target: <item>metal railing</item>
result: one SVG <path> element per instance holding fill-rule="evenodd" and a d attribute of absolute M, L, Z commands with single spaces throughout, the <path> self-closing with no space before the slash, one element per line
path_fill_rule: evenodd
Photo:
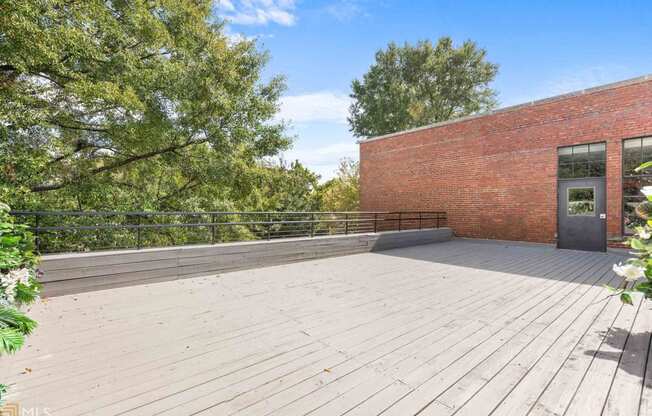
<path fill-rule="evenodd" d="M 212 244 L 230 242 L 359 233 L 428 228 L 439 228 L 446 225 L 446 212 L 438 211 L 364 212 L 130 212 L 108 211 L 104 212 L 48 211 L 13 211 L 12 215 L 20 217 L 20 221 L 29 224 L 36 239 L 37 250 L 41 253 L 48 253 L 133 248 L 161 247 L 194 244 Z"/>

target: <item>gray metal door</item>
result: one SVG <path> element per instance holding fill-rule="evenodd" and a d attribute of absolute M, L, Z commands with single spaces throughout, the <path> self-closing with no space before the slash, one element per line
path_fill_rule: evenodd
<path fill-rule="evenodd" d="M 606 251 L 606 217 L 605 178 L 587 178 L 583 179 L 559 180 L 558 185 L 558 248 L 593 251 Z"/>

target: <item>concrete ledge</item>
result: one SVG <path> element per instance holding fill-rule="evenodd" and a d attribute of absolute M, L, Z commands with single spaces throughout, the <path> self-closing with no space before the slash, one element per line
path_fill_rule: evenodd
<path fill-rule="evenodd" d="M 145 249 L 61 254 L 43 256 L 41 265 L 44 275 L 42 279 L 44 296 L 55 296 L 116 287 L 211 275 L 229 271 L 262 267 L 306 260 L 397 248 L 446 241 L 452 239 L 452 230 L 448 228 L 412 230 L 305 238 L 281 239 L 266 241 L 254 241 L 218 244 Z"/>
<path fill-rule="evenodd" d="M 377 233 L 372 235 L 377 236 L 371 251 L 380 251 L 404 247 L 447 241 L 451 239 L 453 234 L 451 228 L 440 228 L 438 229 L 416 230 L 393 231 Z"/>

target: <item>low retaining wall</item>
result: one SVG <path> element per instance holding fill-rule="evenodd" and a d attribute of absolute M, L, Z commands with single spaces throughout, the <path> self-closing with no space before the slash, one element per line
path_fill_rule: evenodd
<path fill-rule="evenodd" d="M 43 296 L 54 296 L 115 287 L 210 275 L 228 271 L 261 267 L 313 259 L 374 251 L 446 241 L 453 236 L 450 228 L 435 229 L 413 230 L 289 239 L 160 248 L 49 255 L 43 256 L 40 268 L 44 271 L 43 284 Z"/>

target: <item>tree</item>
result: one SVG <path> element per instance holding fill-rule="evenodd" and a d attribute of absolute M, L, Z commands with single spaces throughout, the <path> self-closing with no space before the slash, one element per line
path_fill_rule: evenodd
<path fill-rule="evenodd" d="M 216 209 L 236 207 L 243 190 L 251 189 L 240 179 L 251 169 L 257 169 L 262 159 L 290 146 L 284 125 L 273 121 L 285 83 L 277 76 L 263 84 L 260 74 L 268 58 L 252 41 L 233 42 L 224 34 L 223 23 L 211 23 L 211 0 L 188 0 L 117 1 L 7 0 L 0 5 L 0 195 L 16 208 L 79 209 Z"/>
<path fill-rule="evenodd" d="M 488 86 L 497 74 L 497 65 L 486 61 L 486 51 L 477 47 L 476 43 L 468 40 L 456 49 L 450 37 L 442 37 L 435 46 L 428 40 L 418 42 L 415 47 L 407 43 L 402 47 L 390 42 L 386 50 L 380 50 L 376 53 L 375 62 L 361 80 L 353 80 L 349 123 L 355 136 L 376 136 L 430 124 L 492 109 L 496 106 L 495 91 Z"/>
<path fill-rule="evenodd" d="M 341 160 L 337 176 L 322 185 L 321 190 L 322 210 L 329 211 L 335 212 L 340 211 L 357 211 L 359 208 L 359 163 L 346 158 Z"/>
<path fill-rule="evenodd" d="M 257 179 L 253 181 L 255 190 L 251 194 L 256 196 L 247 204 L 257 210 L 264 211 L 320 211 L 321 201 L 318 191 L 319 187 L 319 176 L 302 165 L 298 160 L 290 163 L 290 165 L 281 159 L 278 163 L 269 162 L 259 170 Z"/>

